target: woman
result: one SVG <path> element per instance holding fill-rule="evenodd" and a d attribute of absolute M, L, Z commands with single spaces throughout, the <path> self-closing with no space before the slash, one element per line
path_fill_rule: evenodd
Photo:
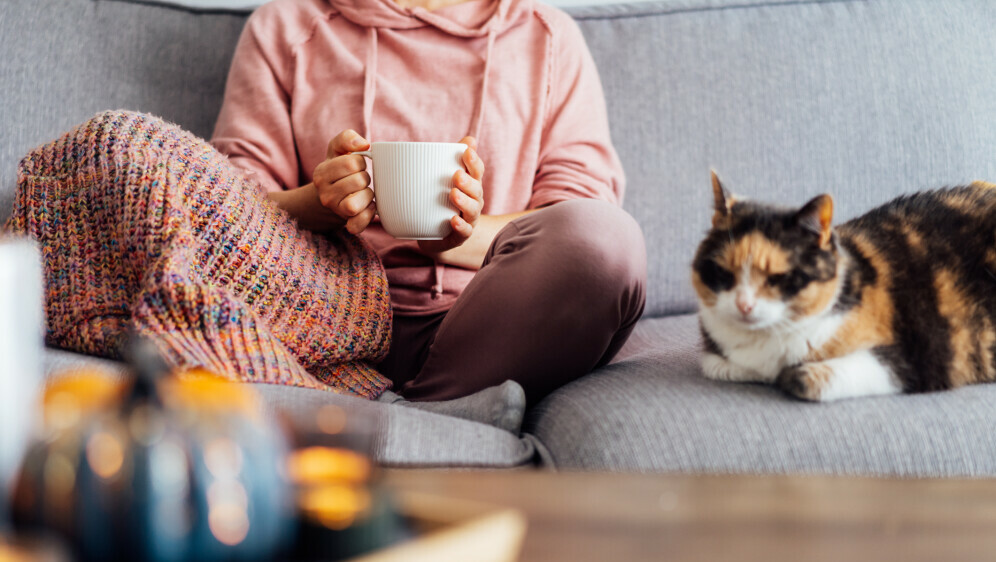
<path fill-rule="evenodd" d="M 595 66 L 575 22 L 560 10 L 529 0 L 275 0 L 252 14 L 235 51 L 221 112 L 211 142 L 235 164 L 253 173 L 273 201 L 309 230 L 323 232 L 344 228 L 370 242 L 386 268 L 394 312 L 393 345 L 380 367 L 402 397 L 428 408 L 517 429 L 525 405 L 516 381 L 533 404 L 554 389 L 608 362 L 624 343 L 643 310 L 645 295 L 645 252 L 639 226 L 619 208 L 624 187 L 623 171 L 610 141 L 603 95 Z M 352 152 L 368 149 L 370 141 L 450 141 L 458 139 L 470 146 L 462 158 L 466 169 L 455 174 L 451 201 L 459 212 L 452 220 L 453 233 L 443 241 L 417 242 L 392 239 L 380 226 L 365 160 Z M 382 400 L 401 401 L 390 391 Z"/>

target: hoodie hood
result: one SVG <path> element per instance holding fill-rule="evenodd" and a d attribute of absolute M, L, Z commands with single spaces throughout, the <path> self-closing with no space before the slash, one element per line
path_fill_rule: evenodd
<path fill-rule="evenodd" d="M 534 0 L 470 0 L 432 11 L 420 7 L 403 8 L 393 0 L 326 0 L 344 19 L 367 29 L 367 43 L 364 70 L 363 119 L 363 133 L 366 140 L 374 141 L 372 130 L 373 106 L 376 96 L 378 49 L 378 30 L 400 31 L 432 27 L 452 36 L 470 39 L 486 37 L 479 89 L 479 101 L 466 133 L 479 139 L 485 109 L 487 89 L 496 39 L 502 32 L 531 16 Z"/>
<path fill-rule="evenodd" d="M 409 8 L 400 7 L 394 0 L 327 0 L 344 18 L 358 25 L 370 28 L 383 28 L 401 30 L 431 26 L 451 35 L 461 37 L 482 37 L 494 32 L 499 33 L 529 13 L 532 0 L 472 0 L 431 11 L 421 7 Z"/>

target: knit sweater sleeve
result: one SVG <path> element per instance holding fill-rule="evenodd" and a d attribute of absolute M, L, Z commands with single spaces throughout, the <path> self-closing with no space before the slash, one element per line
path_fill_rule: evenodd
<path fill-rule="evenodd" d="M 572 19 L 558 10 L 551 19 L 552 45 L 549 95 L 540 156 L 529 206 L 534 208 L 569 199 L 590 198 L 621 204 L 625 183 L 624 173 L 617 154 L 611 143 L 605 100 L 597 69 L 580 30 Z"/>
<path fill-rule="evenodd" d="M 290 113 L 292 64 L 291 42 L 279 19 L 279 14 L 270 4 L 263 6 L 250 16 L 237 44 L 226 84 L 222 107 L 210 142 L 221 152 L 228 155 L 232 163 L 250 172 L 267 191 L 276 191 L 298 187 L 299 167 Z"/>

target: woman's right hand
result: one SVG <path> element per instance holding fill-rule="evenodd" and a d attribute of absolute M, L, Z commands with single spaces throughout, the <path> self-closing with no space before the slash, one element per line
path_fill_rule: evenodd
<path fill-rule="evenodd" d="M 373 191 L 369 188 L 371 179 L 367 171 L 365 158 L 351 152 L 366 150 L 370 147 L 369 142 L 350 128 L 333 137 L 328 146 L 326 159 L 317 165 L 313 173 L 313 184 L 317 191 L 321 204 L 344 220 L 346 229 L 352 234 L 359 234 L 370 224 L 376 213 Z"/>

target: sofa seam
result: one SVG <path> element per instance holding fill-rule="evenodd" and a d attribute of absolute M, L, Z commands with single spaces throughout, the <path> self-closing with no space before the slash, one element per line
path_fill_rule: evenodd
<path fill-rule="evenodd" d="M 565 7 L 564 11 L 577 21 L 602 20 L 611 20 L 661 15 L 672 15 L 770 7 L 784 7 L 819 4 L 867 3 L 871 0 L 821 0 L 763 1 L 748 1 L 720 6 L 680 7 L 668 7 L 665 2 L 639 2 L 630 2 L 622 4 L 604 4 L 584 6 Z"/>
<path fill-rule="evenodd" d="M 95 4 L 99 4 L 102 2 L 112 2 L 128 4 L 144 5 L 163 9 L 180 11 L 194 14 L 217 15 L 245 16 L 253 12 L 255 9 L 241 8 L 201 8 L 190 6 L 183 6 L 172 3 L 166 0 L 90 0 Z"/>

